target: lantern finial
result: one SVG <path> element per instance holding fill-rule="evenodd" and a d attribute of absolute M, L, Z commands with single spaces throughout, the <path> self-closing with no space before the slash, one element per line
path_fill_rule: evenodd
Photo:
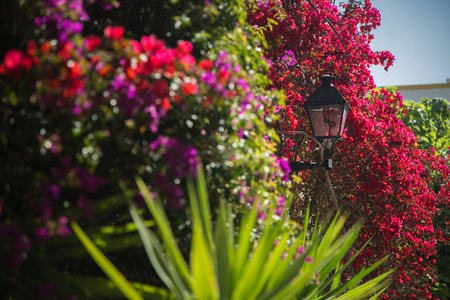
<path fill-rule="evenodd" d="M 320 79 L 322 82 L 322 86 L 323 86 L 327 87 L 332 86 L 331 82 L 334 78 L 335 79 L 332 75 L 324 75 L 320 77 Z"/>

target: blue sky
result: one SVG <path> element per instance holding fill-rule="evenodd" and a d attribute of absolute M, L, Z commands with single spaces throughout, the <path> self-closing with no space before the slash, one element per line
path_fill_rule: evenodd
<path fill-rule="evenodd" d="M 381 26 L 375 30 L 371 48 L 378 51 L 389 50 L 397 59 L 387 73 L 381 66 L 372 67 L 372 74 L 377 86 L 407 85 L 418 84 L 443 83 L 450 77 L 450 0 L 372 0 L 372 5 L 380 11 L 381 17 Z"/>

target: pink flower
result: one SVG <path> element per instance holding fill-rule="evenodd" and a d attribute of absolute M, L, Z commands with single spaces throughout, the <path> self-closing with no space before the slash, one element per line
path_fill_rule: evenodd
<path fill-rule="evenodd" d="M 102 42 L 102 39 L 99 37 L 92 35 L 90 35 L 85 39 L 84 44 L 87 49 L 87 50 L 91 52 L 96 50 L 97 49 L 98 49 Z"/>
<path fill-rule="evenodd" d="M 200 68 L 208 70 L 212 68 L 213 64 L 212 61 L 208 60 L 204 60 L 199 63 L 199 66 Z"/>
<path fill-rule="evenodd" d="M 158 44 L 157 40 L 154 35 L 149 35 L 151 36 L 145 36 L 141 37 L 141 40 L 140 40 L 142 48 L 145 52 L 149 52 L 156 48 L 157 42 Z"/>
<path fill-rule="evenodd" d="M 124 28 L 120 26 L 116 27 L 111 26 L 107 26 L 104 33 L 106 38 L 113 40 L 120 40 L 122 37 L 124 33 Z"/>
<path fill-rule="evenodd" d="M 196 93 L 198 91 L 198 87 L 196 83 L 194 82 L 190 82 L 188 83 L 184 83 L 181 85 L 181 89 L 183 93 L 183 94 L 187 95 L 191 95 Z"/>
<path fill-rule="evenodd" d="M 26 71 L 32 70 L 33 60 L 20 50 L 12 49 L 5 54 L 4 62 L 0 66 L 0 74 L 9 75 L 12 79 L 13 82 L 17 82 L 24 73 Z"/>
<path fill-rule="evenodd" d="M 178 51 L 179 49 L 182 53 L 189 54 L 191 53 L 193 49 L 193 45 L 188 41 L 178 41 Z"/>

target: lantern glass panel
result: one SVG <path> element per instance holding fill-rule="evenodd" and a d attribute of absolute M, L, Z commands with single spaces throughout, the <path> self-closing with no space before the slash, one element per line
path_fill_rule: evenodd
<path fill-rule="evenodd" d="M 330 105 L 314 106 L 309 106 L 308 109 L 311 121 L 311 125 L 313 130 L 314 137 L 324 138 L 328 137 L 331 138 L 341 136 L 343 127 L 342 124 L 345 124 L 345 120 L 347 115 L 347 110 L 344 110 L 344 104 L 334 104 Z"/>

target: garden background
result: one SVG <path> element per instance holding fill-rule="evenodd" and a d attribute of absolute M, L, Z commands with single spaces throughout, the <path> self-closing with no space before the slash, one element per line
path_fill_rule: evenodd
<path fill-rule="evenodd" d="M 306 229 L 340 211 L 348 218 L 341 233 L 349 240 L 355 223 L 364 222 L 353 246 L 337 260 L 349 268 L 316 269 L 293 294 L 320 298 L 333 288 L 326 284 L 329 274 L 336 274 L 333 286 L 357 287 L 351 280 L 360 272 L 387 256 L 387 260 L 364 279 L 363 283 L 393 269 L 382 299 L 448 298 L 448 203 L 450 194 L 448 144 L 449 132 L 448 103 L 441 99 L 405 106 L 402 97 L 392 89 L 376 89 L 368 67 L 381 64 L 386 70 L 395 62 L 392 53 L 371 50 L 372 32 L 380 23 L 380 14 L 369 0 L 332 1 L 328 0 L 286 1 L 145 1 L 75 0 L 18 1 L 8 0 L 1 3 L 0 88 L 0 158 L 0 256 L 1 260 L 0 289 L 6 299 L 44 298 L 49 299 L 121 298 L 121 292 L 95 263 L 73 230 L 81 227 L 98 248 L 108 257 L 143 296 L 156 299 L 177 296 L 142 248 L 143 241 L 130 203 L 136 203 L 145 225 L 164 241 L 165 232 L 157 220 L 164 210 L 182 258 L 189 259 L 196 215 L 193 192 L 189 195 L 189 179 L 205 176 L 207 191 L 199 196 L 203 215 L 206 201 L 214 213 L 202 223 L 222 224 L 215 211 L 233 211 L 226 216 L 235 220 L 238 238 L 240 224 L 250 224 L 253 230 L 243 238 L 256 247 L 264 244 L 264 228 L 277 227 L 287 239 L 267 244 L 266 250 L 309 270 L 320 263 L 315 232 Z M 352 107 L 343 141 L 336 146 L 333 172 L 303 171 L 290 178 L 288 160 L 320 161 L 320 147 L 305 137 L 278 135 L 276 131 L 311 131 L 302 104 L 320 83 L 320 75 L 334 74 L 334 84 Z M 160 196 L 164 209 L 156 215 L 145 208 L 145 203 L 157 203 Z M 185 279 L 188 296 L 202 299 L 191 280 Z M 135 183 L 141 177 L 150 193 Z M 171 258 L 170 244 L 161 246 Z M 208 239 L 206 224 L 199 235 Z M 255 213 L 255 223 L 244 220 Z M 277 285 L 268 278 L 266 288 Z M 198 182 L 197 191 L 202 194 L 202 184 Z M 192 276 L 203 276 L 193 269 Z"/>

